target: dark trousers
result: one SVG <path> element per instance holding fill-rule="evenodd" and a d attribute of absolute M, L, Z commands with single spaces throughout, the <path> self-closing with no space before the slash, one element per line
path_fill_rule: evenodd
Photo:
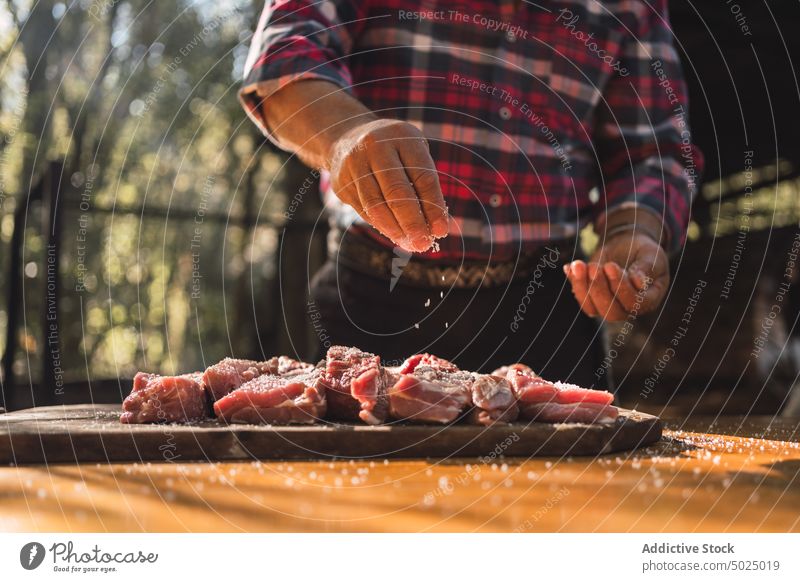
<path fill-rule="evenodd" d="M 560 265 L 545 267 L 534 277 L 494 288 L 462 289 L 436 289 L 407 286 L 400 281 L 392 290 L 389 281 L 362 273 L 329 260 L 313 278 L 308 308 L 320 341 L 319 357 L 324 357 L 326 346 L 338 344 L 351 345 L 379 355 L 387 365 L 395 365 L 414 353 L 429 352 L 452 361 L 463 369 L 490 372 L 499 366 L 519 362 L 527 364 L 547 379 L 567 381 L 587 387 L 607 388 L 607 379 L 601 364 L 605 353 L 599 324 L 581 312 Z"/>

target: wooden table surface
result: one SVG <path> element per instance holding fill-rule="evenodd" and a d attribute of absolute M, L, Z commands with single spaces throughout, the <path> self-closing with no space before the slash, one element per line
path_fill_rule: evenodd
<path fill-rule="evenodd" d="M 593 458 L 507 459 L 484 465 L 479 460 L 343 462 L 138 463 L 0 467 L 0 531 L 73 531 L 189 532 L 384 531 L 421 532 L 508 531 L 585 532 L 600 531 L 777 532 L 800 531 L 800 420 L 753 418 L 670 422 L 661 443 L 633 453 L 613 454 Z"/>

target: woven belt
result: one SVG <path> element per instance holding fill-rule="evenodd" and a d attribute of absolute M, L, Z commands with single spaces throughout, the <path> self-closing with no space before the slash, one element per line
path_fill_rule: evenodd
<path fill-rule="evenodd" d="M 363 236 L 349 233 L 342 237 L 337 231 L 330 233 L 328 248 L 330 259 L 356 271 L 378 278 L 390 281 L 393 288 L 396 283 L 425 288 L 465 288 L 494 287 L 507 284 L 515 280 L 528 278 L 538 269 L 542 271 L 557 267 L 571 259 L 577 248 L 577 239 L 553 241 L 513 260 L 502 262 L 472 261 L 442 261 L 420 258 L 399 248 L 393 251 Z"/>

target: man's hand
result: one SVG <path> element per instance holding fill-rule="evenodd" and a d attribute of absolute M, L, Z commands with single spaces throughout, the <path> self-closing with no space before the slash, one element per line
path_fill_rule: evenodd
<path fill-rule="evenodd" d="M 322 80 L 311 79 L 293 83 L 273 92 L 274 87 L 264 86 L 260 94 L 265 100 L 262 111 L 265 122 L 284 149 L 295 152 L 309 166 L 330 170 L 334 190 L 340 199 L 354 208 L 361 217 L 398 245 L 409 251 L 427 251 L 435 239 L 448 235 L 449 221 L 435 166 L 422 133 L 412 125 L 401 121 L 379 118 L 370 110 L 335 84 Z"/>
<path fill-rule="evenodd" d="M 354 208 L 362 218 L 395 243 L 408 251 L 427 251 L 436 239 L 448 234 L 448 215 L 440 188 L 438 176 L 425 139 L 421 132 L 411 124 L 390 119 L 372 119 L 353 127 L 333 141 L 326 164 L 331 173 L 333 189 L 341 200 Z"/>
<path fill-rule="evenodd" d="M 638 234 L 631 231 L 623 231 L 610 238 L 594 253 L 588 264 L 579 260 L 564 266 L 564 271 L 571 283 L 573 292 L 583 311 L 589 316 L 602 318 L 608 321 L 621 321 L 631 314 L 636 315 L 654 310 L 662 300 L 669 285 L 669 267 L 666 252 L 654 239 L 645 234 Z"/>

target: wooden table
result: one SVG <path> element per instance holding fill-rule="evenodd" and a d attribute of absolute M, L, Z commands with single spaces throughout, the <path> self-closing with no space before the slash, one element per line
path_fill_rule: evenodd
<path fill-rule="evenodd" d="M 671 532 L 721 532 L 800 531 L 800 420 L 757 418 L 671 422 L 662 442 L 634 453 L 614 454 L 594 458 L 506 459 L 488 465 L 476 460 L 438 461 L 173 463 L 60 465 L 0 468 L 0 530 L 53 532 L 115 531 L 152 532 L 422 531 Z"/>

